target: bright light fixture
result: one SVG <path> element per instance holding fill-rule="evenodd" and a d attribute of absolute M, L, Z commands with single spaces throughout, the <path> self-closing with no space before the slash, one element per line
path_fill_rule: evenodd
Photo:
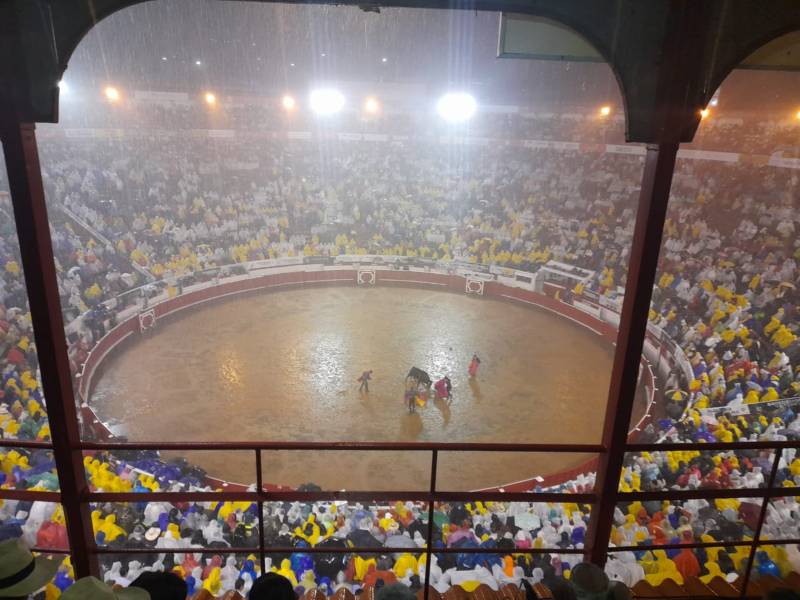
<path fill-rule="evenodd" d="M 611 107 L 607 105 L 605 105 L 601 107 L 599 112 L 601 116 L 609 116 L 611 112 Z"/>
<path fill-rule="evenodd" d="M 438 101 L 436 107 L 438 114 L 447 121 L 453 123 L 457 123 L 466 121 L 472 118 L 477 110 L 477 101 L 472 95 L 462 92 L 453 92 L 443 95 Z"/>
<path fill-rule="evenodd" d="M 200 60 L 196 60 L 195 63 L 196 66 L 200 66 L 202 65 L 202 61 Z"/>
<path fill-rule="evenodd" d="M 319 116 L 328 116 L 340 112 L 343 108 L 345 103 L 345 99 L 342 93 L 337 90 L 331 89 L 321 89 L 313 91 L 310 95 L 310 106 L 312 111 Z"/>
<path fill-rule="evenodd" d="M 796 116 L 797 119 L 800 120 L 800 110 L 798 110 L 795 116 Z"/>
<path fill-rule="evenodd" d="M 284 95 L 281 102 L 284 109 L 288 111 L 294 110 L 296 106 L 296 101 L 292 96 L 287 94 L 288 95 Z"/>
<path fill-rule="evenodd" d="M 209 105 L 213 105 L 216 103 L 216 99 L 215 95 L 211 92 L 206 92 L 204 96 L 205 102 Z"/>
<path fill-rule="evenodd" d="M 380 104 L 376 98 L 372 97 L 367 97 L 364 103 L 364 111 L 370 114 L 375 114 L 379 112 L 380 108 Z"/>
<path fill-rule="evenodd" d="M 57 85 L 60 91 L 60 95 L 65 95 L 69 93 L 70 90 L 68 85 L 65 81 L 61 80 L 62 81 L 59 81 Z"/>
<path fill-rule="evenodd" d="M 709 106 L 716 107 L 718 104 L 718 98 L 712 98 L 709 103 L 711 105 Z"/>
<path fill-rule="evenodd" d="M 383 63 L 385 63 L 389 60 L 388 59 L 387 57 L 383 57 L 382 60 Z"/>
<path fill-rule="evenodd" d="M 118 89 L 112 86 L 105 87 L 104 93 L 106 98 L 109 102 L 114 103 L 119 101 L 121 97 L 120 93 Z"/>
<path fill-rule="evenodd" d="M 707 108 L 705 108 L 700 111 L 700 115 L 701 119 L 705 119 L 706 118 L 710 115 L 710 110 Z"/>

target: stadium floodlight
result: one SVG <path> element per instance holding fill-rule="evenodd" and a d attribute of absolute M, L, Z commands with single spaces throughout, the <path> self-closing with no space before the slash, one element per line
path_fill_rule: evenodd
<path fill-rule="evenodd" d="M 216 95 L 211 92 L 206 92 L 204 95 L 204 99 L 207 104 L 211 106 L 213 106 L 216 102 Z"/>
<path fill-rule="evenodd" d="M 281 102 L 284 109 L 289 112 L 293 111 L 296 107 L 296 100 L 292 96 L 287 94 L 283 96 Z"/>
<path fill-rule="evenodd" d="M 712 98 L 709 103 L 710 106 L 715 107 L 718 105 L 718 98 L 714 97 L 716 98 Z"/>
<path fill-rule="evenodd" d="M 609 105 L 605 105 L 601 107 L 599 111 L 601 116 L 605 117 L 610 115 L 611 113 L 611 108 Z"/>
<path fill-rule="evenodd" d="M 321 89 L 313 91 L 310 95 L 310 106 L 313 112 L 320 116 L 328 116 L 340 112 L 343 108 L 345 103 L 345 99 L 343 94 L 337 90 L 331 89 Z"/>
<path fill-rule="evenodd" d="M 472 95 L 462 92 L 452 92 L 444 95 L 439 99 L 436 106 L 438 114 L 445 120 L 451 123 L 457 123 L 464 122 L 472 118 L 477 110 L 477 101 Z"/>
<path fill-rule="evenodd" d="M 367 97 L 364 103 L 364 111 L 369 114 L 377 114 L 380 110 L 380 104 L 378 100 L 374 97 Z"/>
<path fill-rule="evenodd" d="M 707 108 L 705 108 L 701 110 L 700 113 L 701 120 L 707 118 L 710 114 L 710 110 Z"/>
<path fill-rule="evenodd" d="M 60 95 L 66 95 L 68 94 L 70 90 L 68 85 L 65 81 L 61 80 L 57 83 L 57 85 L 60 91 Z"/>
<path fill-rule="evenodd" d="M 112 103 L 115 103 L 119 101 L 121 97 L 121 95 L 118 89 L 112 86 L 107 86 L 104 90 L 104 94 L 107 100 Z"/>

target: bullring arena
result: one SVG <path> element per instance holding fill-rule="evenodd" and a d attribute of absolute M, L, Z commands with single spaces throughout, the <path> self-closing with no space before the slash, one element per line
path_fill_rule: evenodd
<path fill-rule="evenodd" d="M 85 415 L 96 435 L 107 440 L 119 435 L 131 441 L 222 441 L 226 440 L 321 441 L 560 443 L 567 431 L 575 443 L 597 444 L 601 436 L 616 330 L 600 318 L 530 289 L 534 283 L 505 276 L 507 283 L 482 279 L 479 274 L 434 268 L 377 268 L 362 258 L 361 268 L 350 265 L 252 265 L 246 275 L 217 278 L 184 289 L 179 297 L 169 289 L 145 308 L 138 307 L 103 339 L 87 360 L 79 387 L 87 403 Z M 428 455 L 423 452 L 364 452 L 264 451 L 264 482 L 293 487 L 312 482 L 326 489 L 398 490 L 425 488 L 429 474 Z M 594 457 L 583 454 L 526 454 L 476 453 L 442 453 L 437 485 L 441 489 L 531 488 L 542 483 L 553 484 L 585 470 Z M 448 374 L 455 385 L 451 401 L 429 398 L 425 407 L 410 413 L 403 402 L 404 376 L 412 364 L 427 369 L 435 379 Z M 206 452 L 180 452 L 216 479 L 241 483 L 253 482 L 255 465 L 249 456 Z M 641 425 L 652 399 L 654 379 L 646 361 L 633 420 Z M 369 393 L 358 392 L 357 376 L 367 368 L 374 371 Z M 473 351 L 483 358 L 477 378 L 466 375 Z"/>

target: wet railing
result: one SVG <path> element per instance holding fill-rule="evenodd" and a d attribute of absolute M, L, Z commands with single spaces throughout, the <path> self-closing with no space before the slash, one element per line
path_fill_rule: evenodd
<path fill-rule="evenodd" d="M 163 502 L 169 503 L 204 502 L 250 502 L 258 506 L 259 543 L 256 547 L 239 548 L 235 547 L 225 548 L 194 545 L 179 548 L 125 547 L 111 547 L 93 544 L 89 551 L 95 558 L 111 554 L 119 557 L 146 554 L 176 554 L 190 552 L 204 552 L 216 554 L 257 553 L 264 572 L 268 556 L 294 553 L 372 555 L 401 551 L 426 556 L 425 581 L 430 582 L 431 554 L 507 554 L 504 550 L 484 547 L 472 548 L 437 547 L 434 543 L 434 510 L 439 505 L 460 502 L 466 503 L 500 501 L 507 502 L 567 502 L 593 506 L 597 500 L 595 492 L 584 493 L 477 491 L 444 491 L 436 487 L 440 453 L 488 452 L 539 453 L 604 453 L 604 447 L 594 444 L 538 444 L 394 442 L 390 443 L 352 442 L 153 442 L 141 443 L 119 442 L 82 442 L 75 452 L 82 453 L 160 450 L 179 451 L 252 452 L 255 460 L 255 484 L 246 489 L 151 492 L 111 492 L 86 490 L 80 499 L 81 504 Z M 398 501 L 420 503 L 427 505 L 425 547 L 417 549 L 362 547 L 279 547 L 266 545 L 264 537 L 264 504 L 271 502 L 338 502 L 385 503 Z M 291 490 L 269 491 L 263 483 L 262 451 L 293 451 L 402 452 L 429 454 L 430 459 L 428 478 L 419 489 L 391 491 L 303 491 Z M 0 490 L 0 498 L 34 501 L 61 502 L 61 493 L 24 490 Z M 583 557 L 590 549 L 538 548 L 514 549 L 514 554 L 573 554 Z M 47 443 L 0 439 L 0 447 L 51 448 Z M 65 549 L 33 548 L 39 553 L 68 553 Z M 82 524 L 89 539 L 96 539 L 90 521 Z"/>
<path fill-rule="evenodd" d="M 228 547 L 193 545 L 178 548 L 150 547 L 111 547 L 94 543 L 89 551 L 96 559 L 104 555 L 127 556 L 197 552 L 219 554 L 257 553 L 263 572 L 271 555 L 320 554 L 374 555 L 403 552 L 426 557 L 425 581 L 430 582 L 431 554 L 531 555 L 540 554 L 576 555 L 582 559 L 592 551 L 592 546 L 566 548 L 544 546 L 509 550 L 481 547 L 472 548 L 439 546 L 434 538 L 434 511 L 443 505 L 483 502 L 573 503 L 590 508 L 588 532 L 593 529 L 600 515 L 591 510 L 599 500 L 595 489 L 580 493 L 548 491 L 508 492 L 501 489 L 490 491 L 445 491 L 438 486 L 439 458 L 442 453 L 488 452 L 541 453 L 590 453 L 601 456 L 607 450 L 600 444 L 540 444 L 399 442 L 387 443 L 355 442 L 141 442 L 82 442 L 74 451 L 80 454 L 150 450 L 177 451 L 251 452 L 255 462 L 255 484 L 245 489 L 139 492 L 113 492 L 85 490 L 80 499 L 81 504 L 162 502 L 169 503 L 206 502 L 250 502 L 258 507 L 258 544 L 246 547 Z M 273 502 L 358 502 L 373 506 L 389 505 L 397 501 L 421 504 L 427 517 L 422 523 L 426 529 L 425 544 L 423 548 L 362 547 L 350 546 L 288 547 L 270 546 L 264 539 L 264 505 Z M 275 450 L 296 451 L 398 452 L 429 454 L 428 480 L 421 483 L 418 489 L 386 491 L 352 490 L 324 491 L 270 490 L 265 486 L 262 453 Z M 674 543 L 654 543 L 650 540 L 638 544 L 613 546 L 609 540 L 598 540 L 594 543 L 607 546 L 610 554 L 627 551 L 726 548 L 743 548 L 748 550 L 746 565 L 737 586 L 746 598 L 756 553 L 760 548 L 800 544 L 799 538 L 774 539 L 760 537 L 770 500 L 793 495 L 793 489 L 775 485 L 783 451 L 800 448 L 798 441 L 759 441 L 753 442 L 690 444 L 681 443 L 627 444 L 629 453 L 681 451 L 713 452 L 760 451 L 771 453 L 772 465 L 762 487 L 735 487 L 723 489 L 669 489 L 650 491 L 619 492 L 615 500 L 620 505 L 634 502 L 665 501 L 678 506 L 690 500 L 713 501 L 731 499 L 761 503 L 753 537 L 748 538 Z M 61 494 L 57 492 L 0 489 L 0 498 L 30 501 L 60 502 Z M 0 440 L 0 448 L 16 447 L 34 449 L 50 448 L 48 443 L 17 440 Z M 96 538 L 90 521 L 82 524 L 90 540 Z M 68 553 L 66 549 L 34 548 L 43 553 Z"/>

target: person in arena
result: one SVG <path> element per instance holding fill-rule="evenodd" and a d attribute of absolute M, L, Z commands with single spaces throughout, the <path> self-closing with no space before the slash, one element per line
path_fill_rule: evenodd
<path fill-rule="evenodd" d="M 417 393 L 416 388 L 410 387 L 405 390 L 404 396 L 404 401 L 408 408 L 409 413 L 415 412 L 416 400 Z"/>
<path fill-rule="evenodd" d="M 434 385 L 435 395 L 436 393 L 436 399 L 449 399 L 451 396 L 452 384 L 450 379 L 448 376 L 444 376 L 443 378 L 437 381 Z"/>
<path fill-rule="evenodd" d="M 478 370 L 481 361 L 477 354 L 474 353 L 468 368 L 468 371 L 470 378 L 476 378 Z"/>
<path fill-rule="evenodd" d="M 369 391 L 369 386 L 368 382 L 371 380 L 372 370 L 368 370 L 363 372 L 362 372 L 361 376 L 356 380 L 360 383 L 359 392 L 363 392 L 368 393 Z"/>

